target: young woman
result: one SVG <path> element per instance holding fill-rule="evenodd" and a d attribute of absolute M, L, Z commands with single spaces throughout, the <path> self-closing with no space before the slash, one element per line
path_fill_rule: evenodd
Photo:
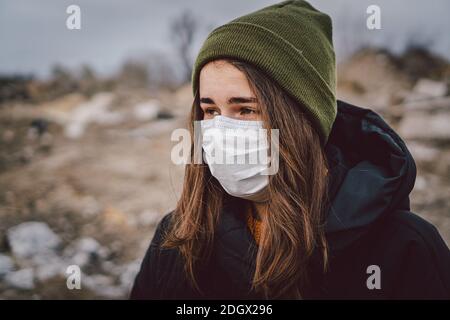
<path fill-rule="evenodd" d="M 212 162 L 187 164 L 183 191 L 175 210 L 162 218 L 142 263 L 131 293 L 132 299 L 224 299 L 433 298 L 450 298 L 450 252 L 436 229 L 430 224 L 409 211 L 409 194 L 414 186 L 416 171 L 414 161 L 401 138 L 373 111 L 350 105 L 335 98 L 335 58 L 332 43 L 330 18 L 303 1 L 285 1 L 234 20 L 214 30 L 207 38 L 197 58 L 192 77 L 194 100 L 191 115 L 192 135 L 195 121 L 223 128 L 252 128 L 255 123 L 266 129 L 279 129 L 278 153 L 279 157 L 278 172 L 263 178 L 260 170 L 250 166 L 217 166 Z M 203 144 L 203 150 L 208 160 L 208 148 Z"/>

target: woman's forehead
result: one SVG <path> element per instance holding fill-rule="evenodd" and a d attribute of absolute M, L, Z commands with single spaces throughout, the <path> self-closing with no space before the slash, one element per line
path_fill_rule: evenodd
<path fill-rule="evenodd" d="M 207 64 L 203 67 L 200 73 L 200 96 L 212 98 L 214 96 L 228 99 L 235 96 L 246 96 L 250 97 L 254 96 L 245 74 L 230 63 L 223 60 L 214 61 Z"/>

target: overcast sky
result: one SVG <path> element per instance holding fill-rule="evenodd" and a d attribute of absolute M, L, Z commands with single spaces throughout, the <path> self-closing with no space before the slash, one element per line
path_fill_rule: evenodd
<path fill-rule="evenodd" d="M 151 52 L 159 52 L 171 57 L 173 46 L 169 31 L 169 24 L 184 10 L 190 10 L 203 26 L 203 32 L 199 33 L 194 48 L 195 52 L 210 29 L 234 18 L 279 1 L 259 0 L 245 1 L 237 0 L 69 0 L 0 0 L 0 73 L 30 73 L 45 77 L 52 65 L 60 64 L 73 68 L 89 63 L 98 73 L 109 74 L 116 71 L 125 58 Z M 338 58 L 341 59 L 362 42 L 372 44 L 386 46 L 397 52 L 402 50 L 407 42 L 412 40 L 429 43 L 430 49 L 450 58 L 450 20 L 447 16 L 450 11 L 450 0 L 419 1 L 415 0 L 310 0 L 314 6 L 332 16 L 334 28 L 334 40 Z M 365 26 L 366 8 L 371 4 L 380 5 L 382 29 L 369 31 Z M 65 23 L 67 18 L 66 9 L 70 4 L 78 4 L 81 9 L 81 30 L 68 30 Z"/>

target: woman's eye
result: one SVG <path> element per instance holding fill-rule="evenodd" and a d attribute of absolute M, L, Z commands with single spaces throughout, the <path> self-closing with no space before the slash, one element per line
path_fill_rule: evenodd
<path fill-rule="evenodd" d="M 209 108 L 205 110 L 204 113 L 210 115 L 217 115 L 218 113 L 218 111 L 217 110 L 212 108 Z"/>
<path fill-rule="evenodd" d="M 249 108 L 244 107 L 243 109 L 242 107 L 240 113 L 244 115 L 249 114 L 256 114 L 257 112 L 256 110 Z"/>

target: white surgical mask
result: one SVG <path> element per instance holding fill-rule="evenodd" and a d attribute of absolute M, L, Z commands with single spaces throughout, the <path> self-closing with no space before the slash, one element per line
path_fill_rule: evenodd
<path fill-rule="evenodd" d="M 268 148 L 268 143 L 262 121 L 253 121 L 239 120 L 223 116 L 216 116 L 212 119 L 200 121 L 203 140 L 202 144 L 204 159 L 208 165 L 211 173 L 219 182 L 226 192 L 233 196 L 256 201 L 264 201 L 267 195 L 266 188 L 268 181 L 267 169 L 269 164 Z"/>

